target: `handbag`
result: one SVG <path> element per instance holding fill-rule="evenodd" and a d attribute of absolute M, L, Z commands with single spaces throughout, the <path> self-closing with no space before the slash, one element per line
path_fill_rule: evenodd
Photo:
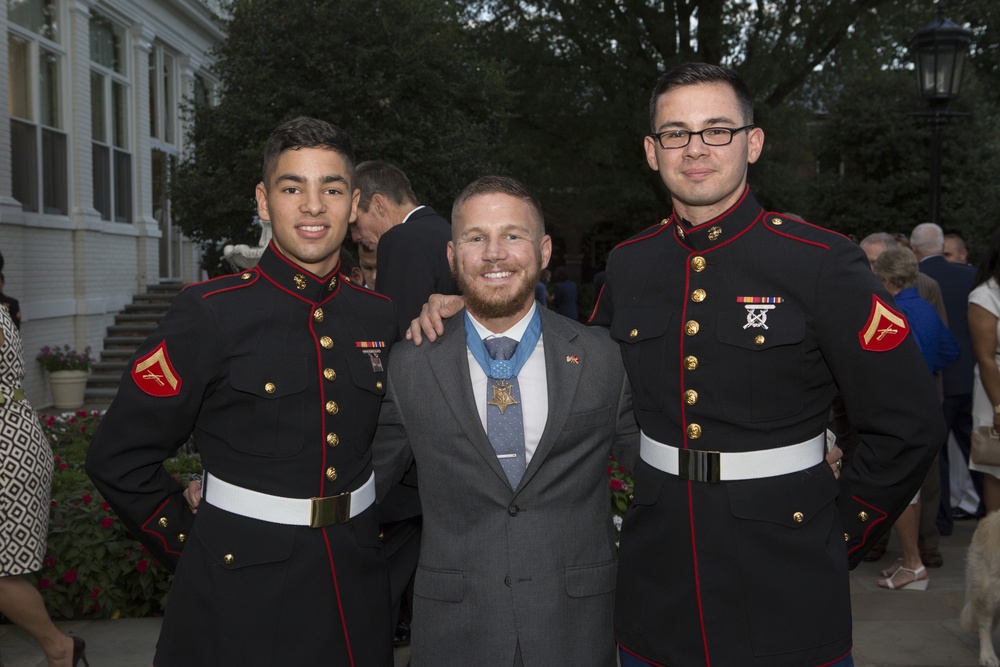
<path fill-rule="evenodd" d="M 971 448 L 970 457 L 973 462 L 979 465 L 1000 466 L 1000 434 L 990 426 L 978 426 L 973 429 L 971 439 Z"/>

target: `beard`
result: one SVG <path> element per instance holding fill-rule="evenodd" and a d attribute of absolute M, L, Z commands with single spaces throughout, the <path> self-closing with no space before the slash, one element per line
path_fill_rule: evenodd
<path fill-rule="evenodd" d="M 452 273 L 464 298 L 467 310 L 478 319 L 497 319 L 510 317 L 516 314 L 534 299 L 534 292 L 541 269 L 539 264 L 535 271 L 524 274 L 518 284 L 511 288 L 499 289 L 482 288 L 469 280 L 457 270 L 457 266 L 453 262 Z M 517 273 L 517 269 L 510 267 L 497 267 L 492 270 L 501 271 L 509 270 Z"/>

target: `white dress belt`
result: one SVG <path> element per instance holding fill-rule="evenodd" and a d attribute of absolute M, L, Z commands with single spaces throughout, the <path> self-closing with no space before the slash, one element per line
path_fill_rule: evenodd
<path fill-rule="evenodd" d="M 822 462 L 825 456 L 825 434 L 821 434 L 807 441 L 777 448 L 746 452 L 724 452 L 682 449 L 661 443 L 650 438 L 643 432 L 640 439 L 640 458 L 653 467 L 686 480 L 710 482 L 743 480 L 773 477 L 803 470 Z"/>
<path fill-rule="evenodd" d="M 276 496 L 240 487 L 226 482 L 206 471 L 203 484 L 203 499 L 211 505 L 242 516 L 279 524 L 308 526 L 317 528 L 346 522 L 370 507 L 374 503 L 376 495 L 374 471 L 364 484 L 354 491 L 321 498 L 289 498 Z"/>

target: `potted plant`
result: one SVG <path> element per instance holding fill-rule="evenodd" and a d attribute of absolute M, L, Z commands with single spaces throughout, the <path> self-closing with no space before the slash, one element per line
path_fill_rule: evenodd
<path fill-rule="evenodd" d="M 89 356 L 91 351 L 89 346 L 81 353 L 71 349 L 69 345 L 65 345 L 61 348 L 57 347 L 44 346 L 36 357 L 38 361 L 48 373 L 55 409 L 77 409 L 83 405 L 87 380 L 93 359 Z"/>

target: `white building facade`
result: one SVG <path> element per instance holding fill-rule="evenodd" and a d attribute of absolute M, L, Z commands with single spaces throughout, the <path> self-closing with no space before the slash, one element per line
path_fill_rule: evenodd
<path fill-rule="evenodd" d="M 45 374 L 33 359 L 42 345 L 69 346 L 81 351 L 89 345 L 96 358 L 115 313 L 150 284 L 200 279 L 199 252 L 172 224 L 168 184 L 171 169 L 182 156 L 186 130 L 183 106 L 196 96 L 214 96 L 215 83 L 210 72 L 210 49 L 224 38 L 217 2 L 205 0 L 0 0 L 4 66 L 0 70 L 0 147 L 0 251 L 5 259 L 6 294 L 20 300 L 28 398 L 37 409 L 52 404 Z"/>

